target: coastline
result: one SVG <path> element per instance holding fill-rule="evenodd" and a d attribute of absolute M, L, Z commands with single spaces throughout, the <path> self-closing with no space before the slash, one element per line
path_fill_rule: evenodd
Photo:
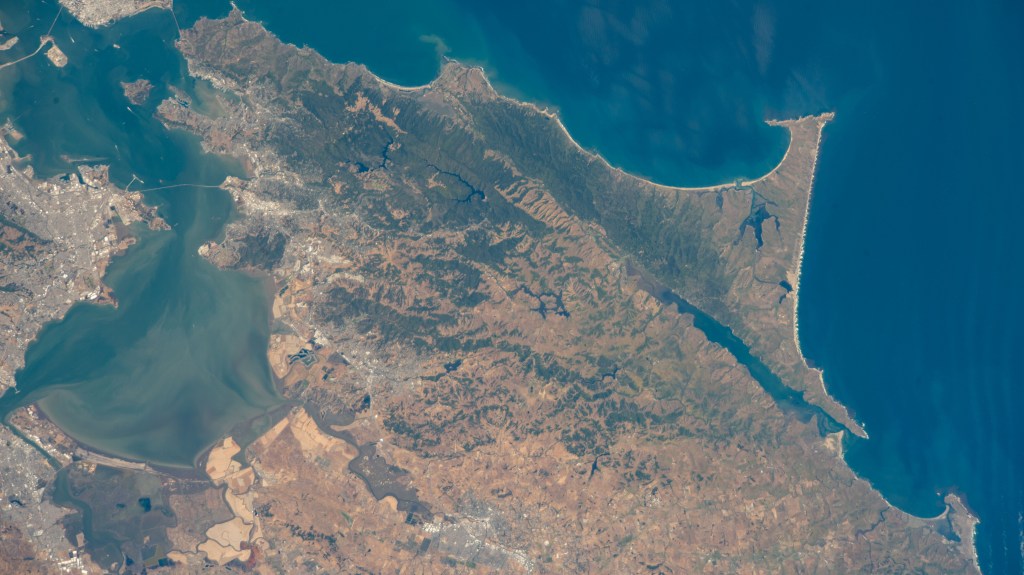
<path fill-rule="evenodd" d="M 869 435 L 862 422 L 856 420 L 845 405 L 835 399 L 829 392 L 825 383 L 823 370 L 809 364 L 801 346 L 799 334 L 799 295 L 807 233 L 811 210 L 811 201 L 814 194 L 814 183 L 823 131 L 828 122 L 833 121 L 835 116 L 834 111 L 818 116 L 818 131 L 812 163 L 810 181 L 807 193 L 805 210 L 802 228 L 798 239 L 796 268 L 791 282 L 792 288 L 791 298 L 793 309 L 793 333 L 794 343 L 798 354 L 805 367 L 817 373 L 824 395 L 834 404 L 842 408 L 848 420 L 855 423 L 857 427 L 851 430 L 854 434 L 863 439 L 869 439 Z"/>
<path fill-rule="evenodd" d="M 838 455 L 858 480 L 867 482 L 870 489 L 876 493 L 888 507 L 904 515 L 911 521 L 929 524 L 946 519 L 952 510 L 955 519 L 950 519 L 950 526 L 961 539 L 960 545 L 965 546 L 977 573 L 982 573 L 976 544 L 977 526 L 981 521 L 964 502 L 961 496 L 954 492 L 947 492 L 943 499 L 947 507 L 943 512 L 934 518 L 919 517 L 907 512 L 891 503 L 882 492 L 869 480 L 856 473 L 845 460 L 845 456 L 840 446 Z M 799 241 L 796 271 L 792 283 L 792 299 L 794 323 L 793 336 L 797 351 L 805 367 L 817 373 L 825 396 L 835 404 L 843 409 L 850 421 L 854 422 L 863 434 L 857 434 L 861 439 L 868 440 L 869 436 L 862 423 L 853 418 L 844 404 L 838 401 L 828 392 L 824 377 L 824 371 L 809 364 L 800 344 L 798 311 L 799 307 L 799 288 L 802 274 L 808 224 L 810 219 L 811 207 L 820 145 L 825 125 L 834 119 L 834 112 L 821 115 L 819 121 L 818 132 L 812 166 L 811 179 L 807 195 L 804 220 Z M 955 516 L 962 516 L 963 520 L 956 521 Z M 851 428 L 852 433 L 859 430 Z"/>
<path fill-rule="evenodd" d="M 753 180 L 740 180 L 699 187 L 691 187 L 662 184 L 632 173 L 612 164 L 600 153 L 586 148 L 575 139 L 564 124 L 556 111 L 542 107 L 532 102 L 516 99 L 502 94 L 492 85 L 482 66 L 467 66 L 454 59 L 446 58 L 446 65 L 453 64 L 478 72 L 488 89 L 502 102 L 520 106 L 553 120 L 562 132 L 565 138 L 571 142 L 575 148 L 589 160 L 599 162 L 620 177 L 627 178 L 660 190 L 693 193 L 706 193 L 734 187 L 738 185 L 744 186 L 761 181 L 776 172 L 784 163 L 792 148 L 793 142 L 791 132 L 787 131 L 790 135 L 786 150 L 778 163 L 770 171 Z M 772 126 L 786 127 L 785 123 L 799 121 L 810 115 L 790 120 L 766 120 L 765 123 Z M 444 71 L 443 67 L 438 79 L 442 78 Z M 427 85 L 432 87 L 437 80 Z M 394 85 L 384 80 L 385 85 Z"/>
<path fill-rule="evenodd" d="M 869 435 L 861 423 L 851 416 L 846 406 L 837 400 L 828 392 L 824 377 L 824 370 L 809 365 L 800 344 L 798 315 L 799 299 L 799 283 L 802 272 L 804 252 L 820 146 L 825 126 L 835 118 L 834 112 L 802 116 L 786 120 L 770 119 L 764 120 L 767 124 L 786 128 L 790 135 L 786 151 L 776 166 L 762 176 L 749 180 L 743 180 L 701 187 L 672 186 L 658 183 L 628 172 L 613 165 L 599 153 L 583 147 L 570 133 L 556 112 L 528 101 L 520 100 L 501 94 L 493 87 L 482 66 L 467 66 L 454 59 L 445 57 L 445 62 L 436 78 L 426 85 L 412 87 L 401 86 L 378 77 L 366 67 L 367 72 L 383 85 L 396 90 L 413 92 L 433 89 L 443 82 L 445 72 L 449 65 L 459 66 L 477 72 L 494 97 L 502 102 L 527 108 L 554 121 L 567 139 L 588 159 L 599 161 L 618 175 L 661 190 L 689 193 L 707 193 L 729 188 L 737 185 L 751 185 L 765 180 L 775 174 L 788 158 L 793 146 L 793 139 L 789 125 L 810 118 L 818 118 L 818 132 L 815 142 L 810 181 L 807 193 L 804 219 L 797 248 L 796 268 L 794 272 L 792 299 L 794 323 L 793 336 L 797 351 L 805 367 L 817 373 L 825 397 L 844 412 L 850 422 L 856 425 L 850 431 L 862 439 L 869 439 Z M 843 462 L 858 480 L 867 482 L 869 487 L 887 506 L 913 521 L 930 522 L 946 517 L 951 508 L 955 513 L 962 513 L 971 525 L 971 529 L 961 533 L 957 528 L 957 535 L 961 537 L 976 570 L 980 573 L 977 549 L 974 543 L 978 519 L 954 492 L 946 495 L 947 509 L 935 518 L 924 518 L 913 515 L 894 505 L 866 478 L 855 473 L 840 453 Z"/>
<path fill-rule="evenodd" d="M 430 82 L 417 86 L 404 86 L 387 80 L 379 76 L 364 64 L 351 61 L 341 63 L 328 60 L 311 46 L 301 46 L 278 39 L 284 44 L 292 46 L 302 52 L 321 59 L 333 66 L 356 66 L 363 69 L 370 79 L 382 86 L 395 91 L 407 93 L 423 92 L 443 87 L 449 69 L 456 68 L 477 73 L 490 95 L 503 103 L 523 107 L 554 121 L 568 141 L 590 161 L 598 161 L 617 175 L 665 191 L 706 193 L 734 187 L 738 185 L 744 186 L 760 182 L 774 174 L 785 162 L 793 146 L 792 134 L 787 125 L 812 117 L 825 118 L 825 122 L 829 121 L 835 116 L 832 112 L 816 115 L 808 115 L 790 119 L 766 119 L 765 124 L 786 128 L 790 138 L 785 152 L 777 164 L 769 171 L 754 179 L 743 179 L 706 186 L 692 187 L 663 184 L 631 173 L 610 163 L 604 156 L 597 152 L 586 148 L 575 139 L 563 123 L 557 112 L 529 101 L 517 99 L 500 93 L 490 81 L 482 65 L 469 65 L 448 56 L 442 56 L 442 63 L 436 76 Z M 263 22 L 249 19 L 241 9 L 232 1 L 232 10 L 243 22 L 256 24 L 267 28 Z M 817 151 L 814 159 L 816 164 Z"/>
<path fill-rule="evenodd" d="M 809 365 L 799 343 L 798 313 L 799 281 L 802 270 L 804 249 L 818 159 L 824 127 L 835 118 L 835 112 L 827 112 L 815 115 L 807 115 L 785 120 L 767 119 L 765 124 L 785 128 L 790 137 L 786 150 L 779 162 L 768 172 L 754 179 L 725 183 L 702 187 L 684 187 L 661 184 L 631 173 L 613 165 L 599 153 L 586 149 L 574 138 L 556 113 L 531 102 L 519 100 L 501 94 L 495 89 L 481 66 L 466 66 L 455 60 L 447 57 L 438 77 L 427 85 L 408 89 L 422 90 L 431 88 L 443 78 L 448 65 L 462 66 L 478 73 L 489 91 L 502 102 L 524 107 L 553 120 L 576 149 L 591 161 L 597 160 L 619 177 L 626 178 L 664 192 L 701 193 L 713 192 L 740 186 L 749 186 L 766 180 L 775 174 L 785 163 L 794 145 L 793 133 L 790 126 L 811 118 L 817 119 L 818 129 L 813 152 L 810 180 L 806 196 L 805 213 L 797 247 L 797 263 L 792 285 L 792 297 L 794 325 L 794 341 L 800 360 L 806 368 L 817 373 L 823 394 L 836 408 L 841 409 L 853 434 L 863 439 L 868 439 L 869 435 L 861 422 L 852 417 L 848 408 L 829 393 L 824 379 L 823 370 Z M 378 78 L 384 85 L 391 86 L 395 85 Z"/>
<path fill-rule="evenodd" d="M 825 396 L 844 413 L 855 426 L 850 428 L 852 433 L 864 440 L 870 439 L 868 433 L 861 423 L 851 416 L 846 406 L 837 400 L 828 392 L 822 369 L 809 365 L 800 344 L 798 318 L 799 279 L 802 274 L 803 259 L 818 159 L 824 127 L 836 117 L 833 111 L 815 116 L 811 115 L 785 120 L 767 119 L 766 124 L 782 127 L 812 117 L 818 118 L 818 131 L 813 156 L 810 181 L 806 199 L 805 214 L 797 250 L 797 259 L 792 296 L 794 324 L 793 336 L 797 351 L 805 367 L 817 373 Z M 843 463 L 858 480 L 867 482 L 870 489 L 890 508 L 912 521 L 928 523 L 943 519 L 952 511 L 966 517 L 966 522 L 952 524 L 977 572 L 981 573 L 976 544 L 975 546 L 977 526 L 980 522 L 956 493 L 949 493 L 944 497 L 948 507 L 936 518 L 922 518 L 907 512 L 891 503 L 868 479 L 857 474 L 845 460 L 844 456 L 840 453 Z M 574 139 L 556 113 L 530 102 L 517 100 L 499 93 L 493 87 L 481 66 L 471 67 L 480 73 L 489 89 L 502 101 L 526 107 L 555 121 L 567 139 L 582 153 L 591 160 L 597 160 L 619 175 L 663 190 L 693 193 L 704 193 L 732 187 L 737 183 L 727 183 L 704 187 L 693 188 L 663 185 L 643 178 L 612 165 L 601 154 L 586 149 Z M 793 146 L 792 131 L 787 149 L 779 163 L 770 171 L 756 179 L 740 181 L 739 185 L 749 185 L 763 181 L 775 173 L 785 162 Z M 434 86 L 444 73 L 443 68 L 440 76 L 429 84 L 415 89 L 426 89 Z M 970 523 L 970 529 L 966 529 L 962 523 Z M 388 86 L 392 83 L 381 80 Z M 451 62 L 458 64 L 455 60 L 447 59 Z"/>
<path fill-rule="evenodd" d="M 381 85 L 393 90 L 414 93 L 438 88 L 443 90 L 447 70 L 454 66 L 476 72 L 493 97 L 502 102 L 524 107 L 555 121 L 567 139 L 589 160 L 598 160 L 619 176 L 665 190 L 691 193 L 716 191 L 732 187 L 736 183 L 727 183 L 694 188 L 662 185 L 614 166 L 599 153 L 584 148 L 572 136 L 556 112 L 527 101 L 517 100 L 499 93 L 493 87 L 481 66 L 467 66 L 448 58 L 437 77 L 426 85 L 411 87 L 402 86 L 383 80 L 363 65 L 353 64 L 365 70 L 368 77 L 373 79 Z M 782 126 L 811 117 L 818 118 L 818 132 L 811 170 L 811 179 L 807 192 L 805 214 L 797 248 L 796 268 L 793 284 L 793 337 L 799 355 L 805 366 L 817 372 L 825 395 L 846 412 L 846 407 L 828 394 L 822 370 L 809 365 L 800 345 L 798 320 L 799 284 L 802 273 L 803 259 L 814 179 L 824 126 L 835 117 L 832 112 L 818 116 L 807 116 L 790 120 L 767 120 L 768 124 Z M 977 550 L 973 544 L 973 535 L 978 521 L 955 494 L 948 494 L 946 500 L 954 502 L 964 509 L 965 514 L 974 524 L 970 537 L 964 534 L 964 542 L 970 544 L 970 553 L 977 569 Z M 793 146 L 792 135 L 786 150 L 778 165 L 767 173 L 753 180 L 742 181 L 743 185 L 762 181 L 774 174 L 786 160 Z M 892 505 L 881 492 L 868 482 L 872 491 L 878 494 L 887 506 L 908 517 L 923 521 L 929 520 L 914 516 Z M 311 48 L 303 50 L 316 54 Z M 948 514 L 949 508 L 938 517 Z M 869 437 L 864 430 L 863 439 Z M 860 480 L 868 480 L 857 475 Z"/>
<path fill-rule="evenodd" d="M 809 365 L 802 349 L 799 338 L 798 313 L 799 282 L 802 271 L 804 252 L 818 159 L 824 127 L 836 117 L 834 111 L 784 120 L 771 119 L 765 120 L 769 125 L 785 127 L 791 136 L 786 151 L 776 167 L 756 179 L 703 187 L 683 187 L 660 184 L 631 173 L 613 165 L 599 153 L 587 149 L 575 140 L 556 113 L 531 102 L 519 100 L 500 94 L 490 82 L 482 66 L 472 66 L 471 69 L 479 73 L 489 90 L 501 101 L 524 107 L 554 120 L 565 136 L 579 151 L 592 161 L 597 160 L 621 177 L 625 177 L 662 190 L 692 193 L 705 193 L 730 188 L 736 185 L 749 185 L 763 181 L 773 175 L 785 163 L 793 145 L 792 131 L 788 129 L 788 125 L 813 117 L 818 119 L 818 132 L 815 144 L 803 223 L 797 248 L 797 260 L 792 295 L 794 325 L 793 336 L 797 351 L 804 366 L 818 374 L 825 397 L 841 410 L 854 425 L 850 431 L 862 439 L 870 439 L 867 431 L 860 422 L 853 418 L 844 404 L 838 401 L 828 392 L 822 369 Z M 954 492 L 945 496 L 947 507 L 937 518 L 921 518 L 907 512 L 891 503 L 868 479 L 857 474 L 845 460 L 840 452 L 842 462 L 858 480 L 867 482 L 868 486 L 887 506 L 911 520 L 927 523 L 945 518 L 952 509 L 955 514 L 963 514 L 971 525 L 969 530 L 963 529 L 965 525 L 953 524 L 953 528 L 961 539 L 977 572 L 981 573 L 977 549 L 975 544 L 977 527 L 980 521 Z M 413 88 L 404 88 L 378 78 L 384 85 L 414 91 L 434 88 L 444 75 L 444 66 L 438 77 L 426 85 Z M 463 65 L 456 60 L 446 58 L 446 64 Z"/>
<path fill-rule="evenodd" d="M 958 525 L 951 521 L 958 534 L 961 538 L 963 544 L 968 546 L 975 569 L 981 574 L 981 571 L 976 542 L 977 540 L 977 528 L 981 521 L 974 512 L 963 500 L 959 493 L 951 492 L 945 496 L 944 500 L 948 504 L 947 512 L 952 509 L 955 515 L 962 515 L 966 519 L 961 523 L 969 523 L 969 529 L 966 529 L 967 525 L 959 525 L 960 529 L 957 529 Z"/>

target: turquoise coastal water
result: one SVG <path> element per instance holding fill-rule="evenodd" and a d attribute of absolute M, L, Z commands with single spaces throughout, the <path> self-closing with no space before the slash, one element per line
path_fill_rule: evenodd
<path fill-rule="evenodd" d="M 334 62 L 360 62 L 385 79 L 403 85 L 422 85 L 435 78 L 441 62 L 437 54 L 484 66 L 494 85 L 505 94 L 556 108 L 571 133 L 584 147 L 598 149 L 612 164 L 660 182 L 706 185 L 761 175 L 779 163 L 788 143 L 786 130 L 764 125 L 764 118 L 775 115 L 768 102 L 749 89 L 747 77 L 759 64 L 740 57 L 745 48 L 735 41 L 750 35 L 749 23 L 729 8 L 699 9 L 695 15 L 679 9 L 623 5 L 611 11 L 596 3 L 585 9 L 575 2 L 460 2 L 456 1 L 371 3 L 277 2 L 242 0 L 237 5 L 251 18 L 263 22 L 285 41 L 313 47 Z M 714 27 L 694 16 L 717 19 Z"/>
<path fill-rule="evenodd" d="M 801 343 L 811 362 L 824 368 L 830 392 L 853 410 L 872 436 L 869 441 L 851 443 L 847 461 L 892 502 L 913 513 L 930 517 L 942 511 L 942 493 L 960 492 L 982 521 L 976 543 L 985 573 L 1022 573 L 1022 526 L 1024 510 L 1024 434 L 1015 415 L 1024 410 L 1024 384 L 1015 357 L 1024 347 L 1024 310 L 1017 294 L 1024 292 L 1018 218 L 1024 208 L 1017 169 L 1023 163 L 1024 41 L 1022 7 L 1005 1 L 965 5 L 948 1 L 897 6 L 881 1 L 842 4 L 802 2 L 717 3 L 435 2 L 427 12 L 408 2 L 354 7 L 241 0 L 238 5 L 287 41 L 312 46 L 334 61 L 359 61 L 390 81 L 412 85 L 428 82 L 438 70 L 437 46 L 444 44 L 450 57 L 481 64 L 503 92 L 557 108 L 573 137 L 628 170 L 669 184 L 700 185 L 755 173 L 779 160 L 785 137 L 759 123 L 763 119 L 835 110 L 838 119 L 826 130 L 811 210 L 800 298 Z"/>
<path fill-rule="evenodd" d="M 811 361 L 824 369 L 830 391 L 863 421 L 872 439 L 850 444 L 847 460 L 892 502 L 920 516 L 941 512 L 941 494 L 957 490 L 981 519 L 976 543 L 985 573 L 1021 573 L 1024 502 L 1024 435 L 1016 415 L 1024 410 L 1024 385 L 1016 359 L 1024 347 L 1024 308 L 1018 217 L 1024 210 L 1018 167 L 1024 164 L 1024 58 L 1024 7 L 1004 1 L 965 6 L 951 1 L 896 7 L 881 1 L 841 4 L 802 2 L 719 3 L 483 2 L 304 3 L 239 0 L 239 7 L 289 42 L 311 45 L 334 61 L 360 61 L 388 80 L 414 86 L 434 78 L 441 53 L 484 66 L 500 91 L 557 108 L 574 138 L 624 168 L 666 183 L 702 185 L 760 173 L 777 162 L 785 147 L 784 132 L 764 126 L 762 119 L 835 110 L 819 161 L 800 294 L 801 345 Z M 225 414 L 207 408 L 194 444 L 171 457 L 176 460 L 216 431 L 274 403 L 267 372 L 262 353 L 249 353 L 267 341 L 260 321 L 241 322 L 221 286 L 250 300 L 247 309 L 266 309 L 255 280 L 216 271 L 194 258 L 195 243 L 216 234 L 227 208 L 217 196 L 194 190 L 183 194 L 151 194 L 176 226 L 174 234 L 144 240 L 123 261 L 162 259 L 170 276 L 126 263 L 111 270 L 112 280 L 167 291 L 125 296 L 117 313 L 83 306 L 45 333 L 31 351 L 24 385 L 44 381 L 76 358 L 73 347 L 53 343 L 79 333 L 136 354 L 132 362 L 82 360 L 83 382 L 100 367 L 120 374 L 121 381 L 166 377 L 167 365 L 156 361 L 144 374 L 129 371 L 150 352 L 145 335 L 158 325 L 182 356 L 192 330 L 240 359 L 237 372 L 208 355 L 187 363 L 197 390 L 211 386 L 224 396 L 241 392 L 245 412 Z M 0 73 L 4 114 L 17 116 L 28 137 L 18 150 L 33 154 L 38 170 L 50 174 L 68 170 L 63 153 L 111 157 L 114 175 L 125 184 L 136 171 L 148 181 L 214 181 L 229 168 L 201 159 L 193 143 L 173 138 L 125 106 L 114 80 L 144 76 L 183 84 L 181 63 L 166 45 L 175 33 L 167 17 L 153 12 L 102 33 L 90 32 L 62 17 L 56 34 L 76 64 L 59 73 L 40 60 L 17 71 L 28 79 L 16 85 L 9 71 Z M 22 13 L 39 20 L 21 25 L 47 26 L 56 5 L 26 3 L 0 14 L 5 27 L 15 30 Z M 224 14 L 229 4 L 183 0 L 174 9 L 183 27 L 202 14 Z M 191 327 L 188 310 L 214 310 L 231 330 Z M 149 326 L 120 333 L 116 328 L 136 321 Z"/>

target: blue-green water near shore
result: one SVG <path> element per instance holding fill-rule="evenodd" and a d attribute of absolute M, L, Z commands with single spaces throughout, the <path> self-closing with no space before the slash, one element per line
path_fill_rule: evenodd
<path fill-rule="evenodd" d="M 626 169 L 669 184 L 698 185 L 756 173 L 778 161 L 784 137 L 759 121 L 834 110 L 838 118 L 826 131 L 811 210 L 800 297 L 801 341 L 809 360 L 824 369 L 829 390 L 854 411 L 872 438 L 850 444 L 847 461 L 894 503 L 915 514 L 930 516 L 942 511 L 941 495 L 952 490 L 962 494 L 981 520 L 976 544 L 985 573 L 1021 573 L 1024 513 L 1024 433 L 1015 416 L 1024 410 L 1024 381 L 1016 358 L 1024 348 L 1024 311 L 1018 295 L 1024 292 L 1019 220 L 1024 204 L 1018 169 L 1024 162 L 1024 57 L 1024 10 L 1011 2 L 861 3 L 779 2 L 736 3 L 632 2 L 434 2 L 428 11 L 420 3 L 398 2 L 384 6 L 239 0 L 239 7 L 290 43 L 307 44 L 336 61 L 359 61 L 388 80 L 409 85 L 426 83 L 437 73 L 439 45 L 451 57 L 483 65 L 497 87 L 507 94 L 556 107 L 574 138 Z"/>
<path fill-rule="evenodd" d="M 763 174 L 779 163 L 788 143 L 786 130 L 765 125 L 763 120 L 774 112 L 760 95 L 748 89 L 748 76 L 755 73 L 759 63 L 742 57 L 746 47 L 736 41 L 752 34 L 736 8 L 694 6 L 691 12 L 667 7 L 622 4 L 613 10 L 598 2 L 585 7 L 579 2 L 479 2 L 451 0 L 377 3 L 273 2 L 262 0 L 241 0 L 236 4 L 251 18 L 266 23 L 269 29 L 287 42 L 312 47 L 334 62 L 360 62 L 385 79 L 403 85 L 422 85 L 435 78 L 441 62 L 439 54 L 484 67 L 495 86 L 505 94 L 555 108 L 575 139 L 588 148 L 594 148 L 614 165 L 663 183 L 682 182 L 689 186 L 709 185 Z M 706 26 L 708 18 L 715 18 L 715 26 Z"/>
<path fill-rule="evenodd" d="M 985 573 L 1021 573 L 1024 502 L 1024 433 L 1015 416 L 1024 410 L 1024 382 L 1016 359 L 1023 347 L 1024 289 L 1018 222 L 1024 202 L 1015 168 L 1024 164 L 1024 58 L 1024 8 L 1009 2 L 912 4 L 789 2 L 728 3 L 634 2 L 438 2 L 344 3 L 238 0 L 240 8 L 289 42 L 310 45 L 334 61 L 360 61 L 387 80 L 410 85 L 426 83 L 437 73 L 440 53 L 482 65 L 503 92 L 558 108 L 573 137 L 626 169 L 669 184 L 700 185 L 758 173 L 777 162 L 785 146 L 784 133 L 763 125 L 761 119 L 835 110 L 837 120 L 826 129 L 811 209 L 799 307 L 803 351 L 824 371 L 830 392 L 854 411 L 872 438 L 850 443 L 847 460 L 892 502 L 917 515 L 940 513 L 942 493 L 957 490 L 981 519 L 976 543 Z M 18 122 L 30 138 L 21 147 L 45 174 L 66 170 L 59 155 L 85 153 L 115 157 L 113 172 L 122 182 L 144 169 L 156 180 L 191 180 L 185 166 L 206 165 L 209 181 L 221 167 L 200 158 L 193 142 L 175 140 L 141 115 L 130 119 L 116 95 L 113 76 L 136 74 L 152 60 L 164 83 L 184 82 L 180 62 L 165 46 L 174 29 L 156 12 L 96 34 L 62 18 L 59 32 L 106 45 L 97 60 L 59 73 L 33 63 L 47 78 L 17 86 L 4 114 L 30 113 Z M 167 311 L 198 306 L 187 286 L 206 277 L 216 313 L 240 314 L 213 286 L 235 281 L 256 310 L 262 308 L 256 284 L 193 260 L 195 241 L 220 229 L 211 219 L 226 216 L 216 197 L 153 194 L 177 224 L 176 235 L 196 228 L 194 238 L 144 240 L 134 250 L 150 249 L 195 272 L 179 285 L 157 272 L 127 280 L 136 267 L 125 264 L 125 285 L 164 285 L 179 303 Z M 222 425 L 272 404 L 263 359 L 242 369 L 233 387 L 246 390 L 245 413 L 209 419 Z M 125 297 L 116 313 L 179 326 L 163 333 L 171 342 L 189 338 L 182 315 L 150 313 L 142 295 L 136 312 Z M 79 322 L 101 312 L 78 310 L 42 335 L 33 359 L 61 336 L 60 327 L 98 336 L 107 332 Z M 246 345 L 265 344 L 264 325 L 236 324 L 244 336 L 210 332 L 242 357 Z M 182 0 L 174 8 L 183 27 L 202 14 L 224 13 L 228 4 Z M 206 356 L 195 369 L 217 383 L 229 374 L 216 358 Z M 137 362 L 103 364 L 135 381 L 161 375 L 161 365 L 143 374 L 126 373 Z M 64 111 L 50 120 L 41 110 L 62 110 L 54 98 L 80 100 L 81 111 Z M 108 44 L 120 33 L 137 38 L 117 38 L 130 56 L 116 56 Z M 58 369 L 30 360 L 40 382 Z M 41 17 L 54 5 L 41 3 L 30 10 Z M 0 72 L 4 100 L 12 80 Z M 47 362 L 60 366 L 61 348 Z M 18 21 L 2 14 L 9 30 Z M 90 81 L 96 69 L 107 75 Z"/>

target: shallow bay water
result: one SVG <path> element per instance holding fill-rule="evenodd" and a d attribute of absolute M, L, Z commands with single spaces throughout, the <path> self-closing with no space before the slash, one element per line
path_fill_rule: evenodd
<path fill-rule="evenodd" d="M 183 73 L 184 64 L 170 44 L 177 35 L 170 13 L 153 11 L 99 32 L 86 29 L 64 14 L 57 18 L 52 34 L 71 60 L 65 69 L 57 69 L 41 56 L 0 72 L 0 80 L 11 82 L 4 112 L 26 136 L 16 147 L 43 178 L 73 171 L 73 159 L 87 157 L 109 165 L 116 184 L 141 189 L 185 185 L 146 193 L 146 201 L 158 206 L 171 231 L 136 230 L 139 241 L 111 263 L 105 281 L 113 288 L 118 307 L 76 304 L 62 320 L 46 327 L 27 351 L 25 368 L 16 375 L 18 394 L 11 392 L 0 400 L 0 413 L 36 400 L 47 416 L 83 443 L 107 453 L 172 466 L 189 466 L 200 452 L 234 426 L 279 404 L 266 357 L 269 328 L 269 304 L 261 279 L 217 269 L 197 255 L 200 244 L 217 238 L 233 211 L 229 194 L 211 186 L 241 171 L 229 161 L 203 154 L 195 138 L 163 129 L 152 112 L 171 84 L 198 95 Z M 56 3 L 24 3 L 0 13 L 7 31 L 20 33 L 23 46 L 34 46 L 57 13 Z M 148 105 L 130 106 L 118 82 L 142 77 L 157 85 Z"/>

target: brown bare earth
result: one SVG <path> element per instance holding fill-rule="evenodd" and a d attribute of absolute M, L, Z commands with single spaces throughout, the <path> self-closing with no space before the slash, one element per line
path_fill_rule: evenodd
<path fill-rule="evenodd" d="M 805 366 L 795 343 L 794 298 L 778 282 L 796 285 L 803 227 L 824 116 L 782 122 L 793 138 L 784 162 L 764 179 L 711 188 L 683 189 L 656 186 L 615 170 L 575 145 L 552 115 L 496 95 L 480 71 L 452 63 L 425 89 L 405 90 L 383 83 L 359 65 L 332 65 L 311 51 L 287 46 L 236 12 L 223 21 L 201 21 L 180 41 L 192 74 L 224 90 L 216 120 L 168 99 L 158 109 L 166 124 L 200 134 L 209 150 L 236 156 L 246 164 L 250 177 L 226 182 L 242 215 L 221 243 L 204 246 L 202 253 L 219 265 L 269 274 L 277 284 L 269 359 L 286 395 L 303 405 L 245 450 L 257 480 L 248 491 L 263 537 L 250 537 L 253 568 L 266 572 L 537 572 L 665 573 L 894 572 L 964 573 L 975 569 L 970 548 L 948 536 L 973 524 L 960 506 L 938 521 L 921 521 L 894 509 L 844 465 L 839 434 L 820 435 L 818 424 L 783 412 L 737 360 L 652 291 L 652 283 L 672 290 L 732 328 L 787 385 L 802 391 L 848 429 L 859 429 L 823 392 L 817 374 Z"/>
<path fill-rule="evenodd" d="M 331 64 L 313 51 L 286 45 L 236 10 L 223 20 L 201 20 L 178 42 L 192 76 L 215 87 L 159 102 L 158 116 L 168 127 L 196 134 L 208 151 L 236 158 L 248 173 L 223 183 L 238 209 L 222 240 L 202 246 L 200 254 L 216 264 L 266 277 L 274 290 L 268 358 L 278 387 L 288 400 L 261 435 L 243 430 L 216 443 L 191 473 L 108 457 L 82 448 L 30 407 L 14 413 L 0 435 L 15 464 L 0 469 L 0 573 L 100 572 L 93 561 L 115 566 L 126 554 L 142 559 L 124 572 L 210 573 L 974 573 L 973 518 L 954 496 L 938 518 L 914 518 L 891 506 L 842 460 L 843 437 L 861 431 L 800 355 L 795 314 L 804 226 L 827 114 L 776 122 L 792 139 L 783 162 L 762 179 L 704 188 L 665 188 L 624 173 L 576 145 L 554 114 L 498 95 L 480 70 L 449 61 L 431 85 L 409 90 L 385 83 L 357 64 Z M 105 166 L 84 166 L 66 178 L 43 181 L 0 139 L 0 278 L 0 391 L 10 384 L 34 333 L 80 299 L 116 303 L 101 281 L 108 260 L 130 244 L 132 223 L 164 224 L 138 195 L 112 187 Z M 694 320 L 705 314 L 731 329 L 788 389 L 804 393 L 808 406 L 785 402 Z M 134 0 L 62 0 L 63 5 L 91 27 L 167 2 Z M 67 492 L 92 507 L 92 515 L 51 506 L 53 468 L 60 468 Z M 85 540 L 87 519 L 118 539 L 101 546 Z M 123 86 L 131 102 L 148 94 L 148 81 Z M 683 298 L 696 308 L 683 314 L 671 298 Z"/>

